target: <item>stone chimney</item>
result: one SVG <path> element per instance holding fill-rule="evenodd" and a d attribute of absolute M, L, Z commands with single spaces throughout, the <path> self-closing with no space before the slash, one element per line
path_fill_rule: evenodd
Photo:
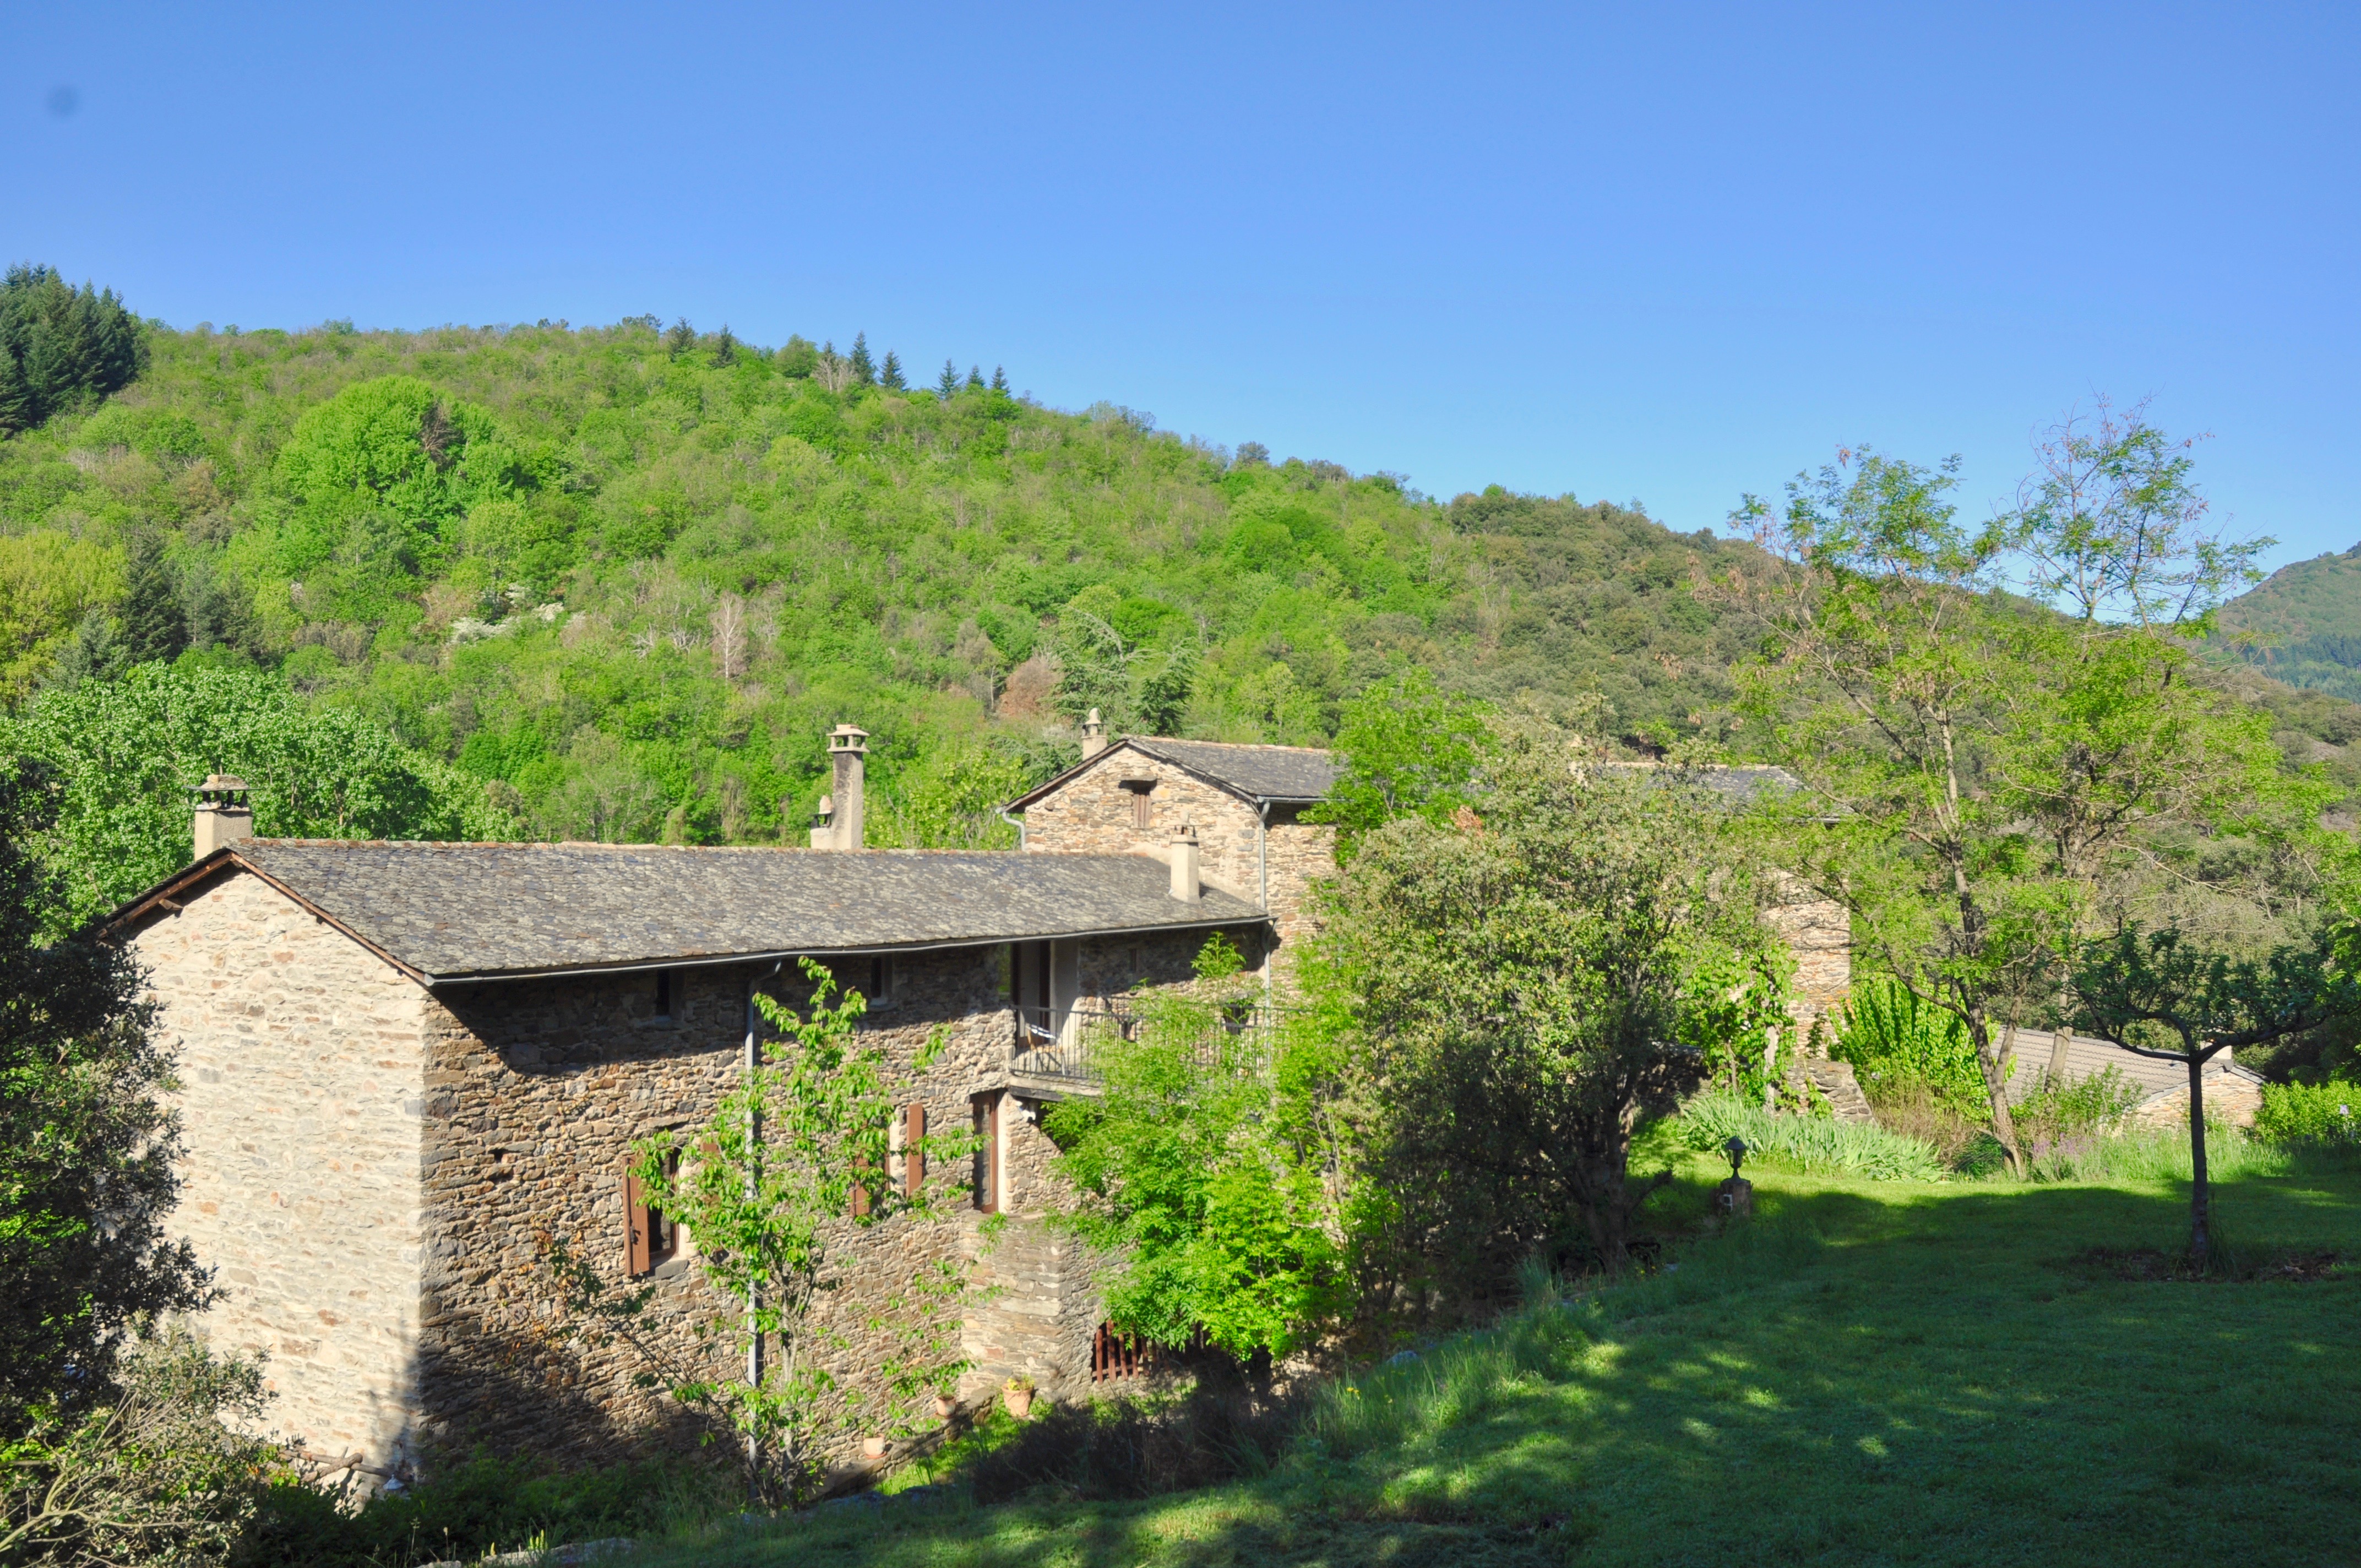
<path fill-rule="evenodd" d="M 817 850 L 833 849 L 833 835 L 832 819 L 834 812 L 833 796 L 824 794 L 820 798 L 812 821 L 809 837 L 810 847 Z"/>
<path fill-rule="evenodd" d="M 1189 903 L 1200 902 L 1202 896 L 1201 850 L 1198 838 L 1192 826 L 1185 823 L 1177 829 L 1170 848 L 1170 894 L 1175 899 Z"/>
<path fill-rule="evenodd" d="M 829 745 L 833 769 L 832 812 L 829 822 L 830 839 L 828 847 L 839 850 L 856 850 L 862 848 L 866 732 L 851 724 L 841 724 L 829 733 Z"/>
<path fill-rule="evenodd" d="M 212 774 L 198 788 L 193 814 L 192 833 L 194 858 L 201 861 L 226 844 L 252 837 L 252 813 L 247 799 L 248 786 L 243 779 L 229 775 Z"/>
<path fill-rule="evenodd" d="M 1082 760 L 1087 761 L 1098 755 L 1106 749 L 1105 727 L 1098 708 L 1093 707 L 1082 727 Z"/>

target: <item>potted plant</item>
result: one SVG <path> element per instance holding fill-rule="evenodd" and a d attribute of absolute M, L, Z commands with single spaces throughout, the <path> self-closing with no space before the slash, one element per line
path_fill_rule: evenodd
<path fill-rule="evenodd" d="M 1023 1375 L 1016 1375 L 1008 1378 L 1004 1385 L 1002 1392 L 1003 1404 L 1012 1418 L 1020 1420 L 1028 1419 L 1036 1391 L 1036 1385 L 1032 1379 Z"/>
<path fill-rule="evenodd" d="M 883 1435 L 873 1435 L 862 1438 L 862 1451 L 865 1457 L 873 1459 L 882 1457 L 885 1453 L 888 1440 Z"/>
<path fill-rule="evenodd" d="M 939 1392 L 934 1396 L 933 1406 L 937 1419 L 947 1421 L 951 1419 L 959 1410 L 959 1402 L 950 1392 Z"/>

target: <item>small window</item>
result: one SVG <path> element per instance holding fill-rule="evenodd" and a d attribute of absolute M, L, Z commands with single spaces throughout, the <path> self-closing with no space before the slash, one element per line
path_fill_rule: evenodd
<path fill-rule="evenodd" d="M 895 966 L 891 956 L 878 955 L 871 959 L 868 983 L 864 998 L 873 1012 L 892 1006 L 894 1002 Z"/>
<path fill-rule="evenodd" d="M 686 1234 L 681 1224 L 661 1208 L 636 1172 L 636 1156 L 626 1155 L 622 1181 L 627 1238 L 627 1274 L 635 1277 L 656 1273 L 685 1255 Z M 664 1171 L 667 1185 L 677 1183 L 680 1156 L 675 1150 L 665 1156 Z"/>
<path fill-rule="evenodd" d="M 1131 795 L 1133 828 L 1145 832 L 1153 827 L 1151 795 L 1158 782 L 1151 778 L 1128 778 L 1119 781 L 1120 787 Z"/>
<path fill-rule="evenodd" d="M 661 1023 L 669 1023 L 673 1020 L 675 1002 L 675 977 L 671 970 L 657 970 L 654 975 L 654 1019 Z"/>
<path fill-rule="evenodd" d="M 999 1209 L 1001 1177 L 998 1128 L 1001 1096 L 997 1091 L 973 1095 L 971 1100 L 972 1141 L 974 1148 L 972 1179 L 973 1206 L 983 1213 L 995 1213 Z"/>

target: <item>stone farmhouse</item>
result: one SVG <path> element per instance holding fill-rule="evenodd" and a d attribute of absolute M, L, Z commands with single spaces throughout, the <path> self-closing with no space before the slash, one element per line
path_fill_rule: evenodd
<path fill-rule="evenodd" d="M 756 988 L 801 1003 L 800 958 L 818 959 L 871 1003 L 862 1027 L 900 1071 L 906 1126 L 969 1128 L 980 1146 L 971 1169 L 926 1171 L 914 1155 L 898 1179 L 952 1185 L 952 1216 L 845 1227 L 841 1287 L 824 1306 L 846 1375 L 879 1355 L 866 1313 L 928 1258 L 961 1258 L 993 1291 L 962 1326 L 970 1398 L 1018 1372 L 1063 1395 L 1106 1369 L 1110 1350 L 1088 1261 L 1045 1217 L 1065 1202 L 1038 1118 L 1049 1101 L 1093 1091 L 1083 1025 L 1157 989 L 1194 984 L 1191 961 L 1212 933 L 1225 934 L 1270 984 L 1305 933 L 1310 884 L 1334 869 L 1332 830 L 1301 819 L 1334 780 L 1334 762 L 1320 751 L 1140 738 L 1108 741 L 1093 722 L 1081 764 L 1020 798 L 1021 853 L 861 850 L 865 736 L 848 725 L 830 736 L 834 786 L 808 850 L 255 839 L 238 781 L 209 779 L 194 817 L 194 862 L 119 910 L 110 927 L 144 962 L 181 1069 L 187 1157 L 181 1223 L 227 1292 L 205 1327 L 227 1349 L 267 1354 L 274 1425 L 315 1455 L 379 1476 L 407 1474 L 434 1453 L 481 1444 L 581 1463 L 686 1439 L 676 1406 L 634 1385 L 631 1353 L 558 1332 L 542 1247 L 560 1238 L 620 1280 L 654 1285 L 650 1323 L 686 1350 L 698 1326 L 732 1310 L 694 1268 L 695 1238 L 652 1210 L 625 1170 L 632 1139 L 702 1120 L 758 1047 Z M 1806 954 L 1815 1007 L 1843 987 L 1843 923 L 1805 907 L 1779 915 Z M 923 1075 L 912 1064 L 938 1030 L 950 1042 Z"/>

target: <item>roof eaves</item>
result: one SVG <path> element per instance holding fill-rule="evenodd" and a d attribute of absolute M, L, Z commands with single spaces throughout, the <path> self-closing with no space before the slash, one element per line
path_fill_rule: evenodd
<path fill-rule="evenodd" d="M 222 848 L 148 890 L 108 917 L 99 928 L 106 936 L 159 906 L 179 913 L 171 895 L 233 868 L 250 873 L 323 923 L 349 938 L 410 979 L 423 984 L 432 984 L 430 976 L 344 923 L 285 882 L 263 870 L 233 844 Z"/>
<path fill-rule="evenodd" d="M 431 988 L 548 978 L 642 972 L 670 969 L 720 968 L 784 960 L 795 958 L 896 956 L 998 946 L 1010 939 L 987 938 L 901 944 L 810 947 L 516 970 L 451 971 L 413 976 Z M 1082 940 L 1105 937 L 1204 930 L 1268 922 L 1269 916 L 1259 910 L 1246 915 L 1228 915 L 1195 921 L 1082 928 L 1025 937 L 1022 940 Z"/>

